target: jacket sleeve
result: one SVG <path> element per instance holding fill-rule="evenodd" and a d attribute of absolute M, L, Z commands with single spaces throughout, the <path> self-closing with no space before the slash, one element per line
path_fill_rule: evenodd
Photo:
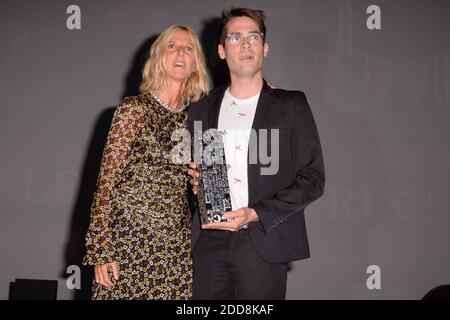
<path fill-rule="evenodd" d="M 90 222 L 86 237 L 86 252 L 83 259 L 83 265 L 96 265 L 108 263 L 114 261 L 114 248 L 111 237 L 110 223 L 112 219 L 113 209 L 113 194 L 115 186 L 120 180 L 121 174 L 126 164 L 138 127 L 138 123 L 142 121 L 137 102 L 132 98 L 125 98 L 116 108 L 103 152 L 98 179 L 92 202 L 90 216 Z"/>
<path fill-rule="evenodd" d="M 263 227 L 266 234 L 274 230 L 279 224 L 284 222 L 291 216 L 299 212 L 312 202 L 321 197 L 324 191 L 325 181 L 325 173 L 321 146 L 318 133 L 314 119 L 305 95 L 301 92 L 296 98 L 294 114 L 294 125 L 291 132 L 291 157 L 295 174 L 295 178 L 292 184 L 288 187 L 279 191 L 269 198 L 257 202 L 251 206 L 256 212 Z"/>

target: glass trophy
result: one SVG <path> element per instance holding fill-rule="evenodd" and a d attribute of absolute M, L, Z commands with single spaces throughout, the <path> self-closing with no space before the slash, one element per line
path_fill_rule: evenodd
<path fill-rule="evenodd" d="M 218 130 L 214 137 L 214 142 L 208 145 L 204 145 L 201 139 L 197 142 L 201 145 L 200 151 L 201 155 L 200 162 L 198 166 L 199 178 L 199 191 L 197 197 L 201 223 L 205 224 L 213 222 L 231 221 L 223 218 L 224 213 L 232 210 L 230 190 L 229 188 L 226 164 L 222 136 Z"/>

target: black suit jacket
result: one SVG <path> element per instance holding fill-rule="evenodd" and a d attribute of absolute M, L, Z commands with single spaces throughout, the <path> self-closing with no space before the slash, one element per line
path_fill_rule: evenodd
<path fill-rule="evenodd" d="M 269 166 L 261 163 L 260 159 L 254 164 L 248 164 L 248 179 L 249 207 L 254 209 L 258 215 L 260 222 L 249 223 L 249 230 L 253 244 L 259 256 L 271 263 L 286 262 L 308 258 L 310 255 L 304 216 L 305 207 L 323 194 L 325 182 L 324 166 L 320 142 L 315 122 L 306 98 L 303 92 L 269 88 L 265 80 L 258 102 L 252 128 L 258 132 L 259 129 L 279 129 L 279 168 L 277 173 L 273 175 L 261 175 L 260 168 Z M 227 86 L 223 86 L 211 92 L 208 96 L 189 106 L 188 128 L 192 137 L 194 132 L 194 121 L 202 121 L 202 131 L 212 128 L 217 128 L 220 109 L 223 97 Z M 192 209 L 194 213 L 192 240 L 193 248 L 201 231 L 198 211 L 195 205 Z M 249 145 L 257 145 L 255 137 L 251 136 Z M 268 138 L 268 150 L 270 150 L 270 138 Z M 195 204 L 196 200 L 191 197 L 191 203 Z"/>

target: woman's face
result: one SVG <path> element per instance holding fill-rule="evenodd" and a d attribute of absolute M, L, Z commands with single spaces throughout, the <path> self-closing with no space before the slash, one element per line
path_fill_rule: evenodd
<path fill-rule="evenodd" d="M 163 65 L 169 80 L 173 80 L 183 82 L 190 77 L 195 69 L 195 48 L 188 31 L 180 30 L 175 32 L 169 37 L 164 50 Z"/>

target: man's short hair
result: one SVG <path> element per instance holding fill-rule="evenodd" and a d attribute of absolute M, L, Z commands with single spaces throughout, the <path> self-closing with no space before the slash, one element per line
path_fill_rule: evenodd
<path fill-rule="evenodd" d="M 266 17 L 264 11 L 246 8 L 242 8 L 230 7 L 232 8 L 222 10 L 221 16 L 222 14 L 221 25 L 221 31 L 220 42 L 223 46 L 228 33 L 227 26 L 228 22 L 234 18 L 239 17 L 247 17 L 255 21 L 258 26 L 260 30 L 263 34 L 265 42 L 266 36 L 266 27 L 264 21 Z"/>

